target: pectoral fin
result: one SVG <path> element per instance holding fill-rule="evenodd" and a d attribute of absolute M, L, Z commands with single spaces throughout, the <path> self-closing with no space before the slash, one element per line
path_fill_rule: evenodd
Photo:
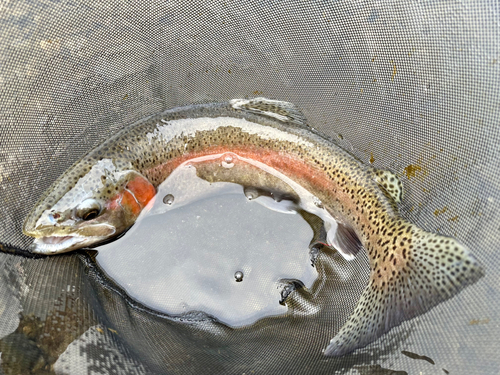
<path fill-rule="evenodd" d="M 270 197 L 264 196 L 260 196 L 252 200 L 253 201 L 273 211 L 286 214 L 297 214 L 297 207 L 295 203 L 291 201 L 287 200 L 283 200 L 279 201 L 279 202 Z"/>

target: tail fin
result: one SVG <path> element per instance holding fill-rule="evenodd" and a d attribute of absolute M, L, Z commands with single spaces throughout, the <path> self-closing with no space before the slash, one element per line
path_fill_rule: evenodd
<path fill-rule="evenodd" d="M 402 266 L 393 267 L 393 256 L 388 263 L 384 261 L 385 257 L 376 261 L 371 259 L 371 274 L 369 282 L 352 314 L 324 351 L 325 355 L 340 356 L 367 345 L 391 329 L 404 321 L 424 313 L 441 302 L 455 295 L 466 286 L 476 282 L 483 274 L 483 270 L 467 248 L 450 238 L 426 232 L 408 223 L 412 229 L 412 244 L 409 248 L 411 252 L 405 255 L 405 260 Z"/>

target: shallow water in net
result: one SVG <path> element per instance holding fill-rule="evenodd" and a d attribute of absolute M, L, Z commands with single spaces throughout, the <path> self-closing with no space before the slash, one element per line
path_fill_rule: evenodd
<path fill-rule="evenodd" d="M 286 314 L 288 309 L 283 302 L 292 285 L 302 285 L 310 289 L 318 275 L 311 261 L 310 245 L 314 231 L 299 213 L 300 209 L 293 200 L 284 198 L 278 193 L 227 182 L 211 183 L 197 176 L 195 166 L 185 165 L 178 168 L 160 187 L 153 203 L 149 205 L 138 221 L 122 238 L 98 248 L 97 261 L 104 271 L 134 299 L 157 311 L 174 315 L 195 311 L 202 311 L 230 326 L 237 327 L 251 324 L 263 317 Z M 221 168 L 227 168 L 223 161 Z"/>

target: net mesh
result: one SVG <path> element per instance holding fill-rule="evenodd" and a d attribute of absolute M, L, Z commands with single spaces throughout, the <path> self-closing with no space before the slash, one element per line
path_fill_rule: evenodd
<path fill-rule="evenodd" d="M 245 0 L 207 1 L 110 1 L 106 2 L 37 0 L 0 2 L 0 201 L 3 207 L 0 217 L 0 242 L 5 252 L 0 254 L 0 333 L 1 369 L 5 374 L 30 373 L 249 373 L 325 373 L 340 372 L 370 374 L 396 370 L 412 373 L 496 373 L 500 372 L 499 276 L 500 142 L 499 109 L 500 8 L 498 1 L 449 2 Z M 335 359 L 325 359 L 320 352 L 347 318 L 364 286 L 365 258 L 346 266 L 361 275 L 334 295 L 322 297 L 339 307 L 316 319 L 267 321 L 251 329 L 233 330 L 195 315 L 182 324 L 133 302 L 98 270 L 89 254 L 74 254 L 45 258 L 25 257 L 21 255 L 32 240 L 21 234 L 22 220 L 42 192 L 70 165 L 122 127 L 151 114 L 180 105 L 258 96 L 293 102 L 303 111 L 310 123 L 366 163 L 397 173 L 403 180 L 406 195 L 400 209 L 404 217 L 427 230 L 454 236 L 470 247 L 485 268 L 486 277 L 456 297 L 424 315 L 398 327 L 371 346 L 352 355 Z M 409 357 L 402 350 L 431 356 L 434 363 Z"/>

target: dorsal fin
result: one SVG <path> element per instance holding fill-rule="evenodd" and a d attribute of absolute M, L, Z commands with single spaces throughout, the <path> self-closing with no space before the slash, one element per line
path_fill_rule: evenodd
<path fill-rule="evenodd" d="M 376 174 L 375 179 L 378 184 L 383 191 L 387 193 L 389 197 L 393 199 L 396 203 L 400 203 L 403 197 L 403 186 L 399 178 L 393 173 L 389 171 L 383 170 L 378 170 L 374 173 Z"/>
<path fill-rule="evenodd" d="M 267 99 L 262 97 L 251 99 L 234 99 L 229 102 L 234 109 L 244 110 L 258 114 L 268 116 L 283 122 L 296 124 L 302 126 L 306 126 L 306 118 L 298 108 L 294 104 L 287 102 Z"/>

